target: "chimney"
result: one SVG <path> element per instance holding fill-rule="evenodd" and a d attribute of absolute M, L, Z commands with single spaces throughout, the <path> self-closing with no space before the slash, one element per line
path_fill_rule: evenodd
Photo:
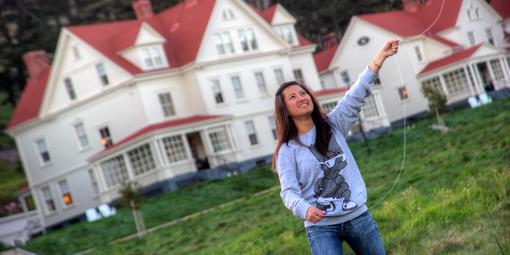
<path fill-rule="evenodd" d="M 422 2 L 426 2 L 423 0 L 402 0 L 402 4 L 404 8 L 404 10 L 408 12 L 415 13 L 418 9 L 418 4 L 419 6 Z"/>
<path fill-rule="evenodd" d="M 133 0 L 132 2 L 132 6 L 136 16 L 139 20 L 147 19 L 153 16 L 154 14 L 152 8 L 151 1 L 149 0 Z"/>
<path fill-rule="evenodd" d="M 323 36 L 322 41 L 323 46 L 323 50 L 335 47 L 339 44 L 338 43 L 337 36 L 335 32 L 331 32 Z"/>
<path fill-rule="evenodd" d="M 44 71 L 50 67 L 48 60 L 47 53 L 43 50 L 39 50 L 35 51 L 32 51 L 28 52 L 23 55 L 23 59 L 27 68 L 29 76 L 29 79 L 35 79 Z"/>

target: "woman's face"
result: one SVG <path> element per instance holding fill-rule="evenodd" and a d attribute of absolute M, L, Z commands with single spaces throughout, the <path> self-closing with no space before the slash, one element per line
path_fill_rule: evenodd
<path fill-rule="evenodd" d="M 298 117 L 306 115 L 310 115 L 313 111 L 314 107 L 311 97 L 303 88 L 297 85 L 291 85 L 283 90 L 282 93 L 287 110 L 291 117 Z"/>

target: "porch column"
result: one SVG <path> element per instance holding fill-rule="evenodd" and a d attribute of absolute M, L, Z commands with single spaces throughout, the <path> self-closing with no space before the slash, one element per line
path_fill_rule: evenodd
<path fill-rule="evenodd" d="M 481 93 L 485 92 L 484 87 L 482 83 L 482 82 L 479 71 L 476 65 L 476 63 L 474 63 L 471 65 L 474 72 L 473 73 L 474 77 L 477 82 L 477 94 L 481 94 Z"/>
<path fill-rule="evenodd" d="M 472 96 L 475 95 L 476 95 L 476 93 L 473 88 L 473 84 L 471 84 L 471 77 L 474 75 L 469 71 L 467 67 L 468 66 L 464 66 L 464 71 L 468 85 L 469 88 Z M 470 75 L 469 75 L 470 73 L 472 74 Z"/>
<path fill-rule="evenodd" d="M 106 191 L 108 188 L 101 168 L 99 163 L 95 163 L 97 164 L 91 165 L 91 167 L 92 173 L 95 177 L 98 184 L 99 190 L 99 195 L 100 195 L 102 191 Z M 95 170 L 97 169 L 98 171 Z M 97 175 L 96 173 L 97 171 Z"/>
<path fill-rule="evenodd" d="M 494 71 L 490 62 L 493 59 L 490 59 L 486 61 L 486 62 L 489 72 L 491 78 L 492 84 L 495 90 L 495 82 L 496 78 L 494 72 Z"/>
<path fill-rule="evenodd" d="M 30 192 L 29 195 L 24 195 L 18 196 L 18 201 L 20 204 L 22 208 L 23 213 L 28 212 L 28 207 L 26 203 L 26 197 L 29 197 L 30 196 Z"/>
<path fill-rule="evenodd" d="M 120 154 L 124 157 L 123 158 L 126 168 L 126 172 L 127 170 L 129 180 L 134 180 L 135 176 L 133 172 L 132 165 L 131 167 L 131 162 L 129 161 L 128 154 L 126 153 L 122 153 L 124 154 Z"/>
<path fill-rule="evenodd" d="M 156 168 L 162 168 L 164 164 L 163 156 L 162 155 L 158 147 L 159 147 L 157 143 L 157 138 L 155 138 L 149 144 L 154 156 L 154 158 L 156 162 Z"/>
<path fill-rule="evenodd" d="M 443 92 L 448 99 L 448 96 L 449 94 L 447 89 L 446 86 L 444 79 L 442 74 L 437 75 L 439 76 L 440 84 L 443 91 Z"/>
<path fill-rule="evenodd" d="M 195 165 L 195 163 L 193 159 L 193 155 L 190 148 L 187 138 L 185 134 L 180 134 L 181 140 L 182 138 L 183 143 L 187 158 L 190 160 L 195 168 L 195 170 L 197 169 Z"/>
<path fill-rule="evenodd" d="M 503 57 L 500 57 L 500 62 L 502 66 L 502 69 L 504 74 L 505 80 L 505 85 L 510 82 L 510 75 L 509 62 L 508 64 L 505 56 L 501 56 Z"/>

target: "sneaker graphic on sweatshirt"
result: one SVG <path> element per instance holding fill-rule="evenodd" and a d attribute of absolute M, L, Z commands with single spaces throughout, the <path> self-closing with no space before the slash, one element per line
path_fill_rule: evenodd
<path fill-rule="evenodd" d="M 316 199 L 316 207 L 326 212 L 326 216 L 335 216 L 342 215 L 357 208 L 359 206 L 355 202 L 350 200 L 351 196 L 351 192 L 347 183 L 343 175 L 341 175 L 341 170 L 347 166 L 347 162 L 344 153 L 333 137 L 331 137 L 328 147 L 327 155 L 320 154 L 312 144 L 309 148 L 318 161 L 315 165 L 320 167 L 323 172 L 323 176 L 317 180 L 314 186 L 314 191 Z"/>

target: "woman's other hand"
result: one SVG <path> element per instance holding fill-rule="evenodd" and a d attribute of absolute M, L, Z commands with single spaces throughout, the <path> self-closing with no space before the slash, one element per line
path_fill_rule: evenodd
<path fill-rule="evenodd" d="M 325 212 L 322 210 L 314 206 L 312 206 L 308 208 L 306 216 L 306 219 L 314 224 L 321 220 L 325 215 Z"/>

